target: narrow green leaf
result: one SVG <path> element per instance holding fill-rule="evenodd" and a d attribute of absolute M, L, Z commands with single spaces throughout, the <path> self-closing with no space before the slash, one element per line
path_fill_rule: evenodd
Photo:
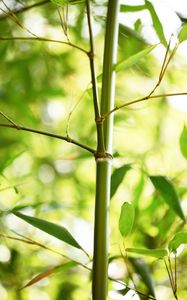
<path fill-rule="evenodd" d="M 117 63 L 115 68 L 116 72 L 120 72 L 121 71 L 129 68 L 136 64 L 139 60 L 143 58 L 148 54 L 154 49 L 156 48 L 158 44 L 154 44 L 156 45 L 152 45 L 141 51 L 140 51 L 137 53 L 133 55 L 128 58 L 121 61 Z"/>
<path fill-rule="evenodd" d="M 128 252 L 129 252 L 141 255 L 149 256 L 157 258 L 162 258 L 168 255 L 168 254 L 167 250 L 162 248 L 160 249 L 152 249 L 136 248 L 128 248 L 124 249 Z"/>
<path fill-rule="evenodd" d="M 167 43 L 164 33 L 162 25 L 162 23 L 161 23 L 159 18 L 154 8 L 154 7 L 150 1 L 145 0 L 145 3 L 148 10 L 151 16 L 153 24 L 153 26 L 160 41 L 161 41 L 166 47 Z"/>
<path fill-rule="evenodd" d="M 118 293 L 124 296 L 130 291 L 130 288 L 128 287 L 123 288 L 125 289 L 117 290 Z"/>
<path fill-rule="evenodd" d="M 54 4 L 60 6 L 62 6 L 68 3 L 68 0 L 49 0 Z"/>
<path fill-rule="evenodd" d="M 152 45 L 143 50 L 142 50 L 135 54 L 131 56 L 126 59 L 124 59 L 118 62 L 117 63 L 114 68 L 116 72 L 124 71 L 125 70 L 129 68 L 138 63 L 138 61 L 145 57 L 148 54 L 155 48 L 156 48 L 158 44 L 154 44 L 156 45 Z M 97 76 L 98 83 L 99 82 L 100 82 L 102 78 L 102 74 L 101 74 Z"/>
<path fill-rule="evenodd" d="M 49 0 L 54 4 L 60 6 L 62 6 L 66 4 L 73 4 L 71 5 L 78 4 L 86 1 L 84 0 Z"/>
<path fill-rule="evenodd" d="M 76 248 L 83 250 L 82 248 L 74 238 L 69 232 L 66 228 L 50 222 L 45 220 L 34 217 L 28 216 L 21 213 L 12 211 L 13 214 L 22 219 L 28 223 L 35 227 L 64 242 Z"/>
<path fill-rule="evenodd" d="M 181 152 L 186 159 L 187 159 L 187 129 L 185 125 L 180 136 L 179 142 L 180 146 L 180 148 Z"/>
<path fill-rule="evenodd" d="M 178 35 L 178 38 L 180 42 L 182 42 L 186 40 L 187 40 L 187 23 L 185 23 L 182 27 Z"/>
<path fill-rule="evenodd" d="M 170 251 L 176 253 L 178 247 L 182 244 L 186 244 L 187 242 L 187 231 L 183 231 L 176 233 L 172 240 L 169 242 L 168 247 Z"/>
<path fill-rule="evenodd" d="M 133 201 L 134 206 L 136 207 L 138 204 L 140 198 L 142 194 L 144 187 L 144 174 L 142 173 L 141 177 L 137 185 L 134 190 Z"/>
<path fill-rule="evenodd" d="M 141 258 L 134 258 L 130 257 L 129 260 L 134 268 L 136 272 L 141 278 L 144 283 L 147 287 L 150 294 L 154 297 L 155 297 L 154 281 L 153 280 L 151 274 L 151 272 L 148 266 L 145 261 Z"/>
<path fill-rule="evenodd" d="M 21 151 L 21 152 L 14 154 L 12 154 L 10 158 L 2 161 L 0 165 L 0 173 L 1 173 L 15 161 L 13 160 L 15 160 L 22 155 L 25 151 Z"/>
<path fill-rule="evenodd" d="M 131 232 L 134 223 L 135 211 L 134 206 L 130 203 L 126 202 L 122 204 L 119 222 L 119 229 L 122 236 L 125 237 Z"/>
<path fill-rule="evenodd" d="M 145 5 L 121 5 L 120 8 L 120 12 L 134 12 L 141 11 L 147 8 L 146 7 Z"/>
<path fill-rule="evenodd" d="M 162 176 L 150 176 L 150 180 L 151 180 L 156 190 L 160 192 L 161 195 L 164 200 L 169 206 L 181 219 L 185 221 L 185 217 L 181 206 L 179 198 L 173 185 L 166 177 Z"/>
<path fill-rule="evenodd" d="M 131 166 L 128 164 L 126 164 L 119 168 L 115 169 L 111 177 L 111 198 L 113 197 L 122 181 L 128 170 L 130 170 Z"/>

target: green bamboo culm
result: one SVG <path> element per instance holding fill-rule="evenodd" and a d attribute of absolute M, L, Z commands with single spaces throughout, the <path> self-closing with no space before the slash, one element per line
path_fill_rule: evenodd
<path fill-rule="evenodd" d="M 104 122 L 103 125 L 103 131 L 105 150 L 104 148 L 105 156 L 96 158 L 96 188 L 95 211 L 94 245 L 94 251 L 92 281 L 92 300 L 106 300 L 108 292 L 108 271 L 109 225 L 109 214 L 110 192 L 111 170 L 112 143 L 113 129 L 113 116 L 111 113 Z M 108 6 L 105 39 L 103 66 L 102 88 L 101 97 L 101 115 L 104 115 L 114 107 L 115 85 L 115 72 L 114 67 L 116 63 L 116 59 L 118 35 L 118 22 L 119 0 L 108 0 Z"/>

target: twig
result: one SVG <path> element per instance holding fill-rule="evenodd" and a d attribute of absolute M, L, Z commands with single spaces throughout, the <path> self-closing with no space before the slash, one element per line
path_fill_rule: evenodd
<path fill-rule="evenodd" d="M 14 13 L 4 1 L 5 0 L 1 0 L 4 5 L 6 8 L 8 12 L 7 13 L 4 9 L 0 8 L 0 10 L 4 12 L 7 16 L 8 17 L 14 22 L 22 29 L 27 31 L 28 33 L 37 38 L 37 35 L 32 32 L 22 24 Z"/>
<path fill-rule="evenodd" d="M 157 300 L 154 296 L 147 295 L 141 292 L 140 291 L 128 286 L 127 284 L 119 280 L 114 279 L 110 277 L 109 276 L 109 280 L 110 280 L 117 283 L 121 284 L 125 287 L 128 288 L 141 296 L 148 298 L 146 299 Z"/>
<path fill-rule="evenodd" d="M 167 69 L 169 64 L 171 61 L 171 60 L 176 52 L 177 49 L 179 44 L 177 42 L 176 44 L 168 58 L 168 55 L 170 48 L 172 36 L 171 37 L 168 44 L 164 58 L 161 68 L 158 80 L 155 86 L 151 92 L 149 93 L 148 97 L 150 97 L 155 91 L 159 86 L 161 83 Z"/>
<path fill-rule="evenodd" d="M 88 0 L 86 2 L 87 15 L 88 27 L 89 31 L 90 47 L 90 53 L 89 57 L 90 63 L 91 76 L 92 80 L 92 84 L 93 88 L 92 87 L 93 92 L 93 96 L 95 113 L 95 117 L 98 118 L 100 114 L 99 112 L 98 95 L 98 91 L 96 77 L 95 71 L 94 56 L 95 55 L 94 50 L 94 45 L 92 28 L 91 21 L 91 20 L 90 1 Z"/>
<path fill-rule="evenodd" d="M 20 236 L 22 236 L 22 238 L 19 238 L 3 234 L 0 233 L 0 237 L 6 238 L 14 240 L 25 243 L 32 245 L 38 246 L 44 249 L 59 255 L 64 258 L 68 260 L 70 260 L 87 269 L 90 270 L 90 268 L 89 268 L 85 265 L 75 260 L 70 258 L 63 254 L 58 251 L 55 250 L 40 243 L 29 238 L 24 236 L 17 233 L 16 234 Z"/>
<path fill-rule="evenodd" d="M 174 280 L 175 278 L 174 282 L 175 288 L 175 293 L 177 293 L 177 257 L 175 252 L 174 263 Z"/>
<path fill-rule="evenodd" d="M 0 124 L 0 127 L 4 127 L 11 128 L 24 131 L 31 132 L 47 136 L 58 139 L 66 141 L 66 142 L 74 144 L 80 147 L 81 148 L 86 150 L 95 155 L 95 150 L 86 145 L 82 144 L 75 140 L 70 138 L 70 137 L 63 136 L 40 130 L 35 129 L 22 126 L 18 125 Z"/>
<path fill-rule="evenodd" d="M 96 76 L 94 58 L 95 55 L 94 50 L 94 43 L 93 34 L 92 30 L 91 17 L 90 0 L 86 0 L 86 4 L 87 18 L 89 35 L 90 45 L 90 51 L 88 55 L 90 63 L 91 78 L 92 82 L 93 101 L 95 114 L 95 118 L 97 131 L 97 141 L 98 145 L 97 147 L 98 152 L 101 151 L 101 152 L 104 151 L 104 146 L 103 129 L 103 125 L 101 121 L 100 111 L 99 108 L 98 89 L 97 81 Z"/>
<path fill-rule="evenodd" d="M 163 97 L 182 96 L 187 95 L 187 92 L 184 92 L 180 93 L 171 93 L 161 94 L 157 95 L 147 96 L 137 99 L 127 102 L 119 106 L 117 106 L 113 109 L 101 117 L 104 119 L 110 115 L 110 114 L 115 112 L 125 107 L 141 102 L 146 100 L 162 98 Z"/>
<path fill-rule="evenodd" d="M 19 129 L 19 126 L 5 114 L 1 111 L 0 110 L 0 115 L 1 115 L 9 122 L 15 127 L 18 129 Z"/>
<path fill-rule="evenodd" d="M 77 101 L 71 109 L 70 107 L 70 110 L 68 114 L 66 129 L 66 135 L 69 136 L 70 121 L 70 117 L 71 118 L 73 113 L 79 104 L 82 100 L 87 91 L 88 88 L 90 84 L 90 82 L 87 87 L 83 92 L 80 97 L 79 97 Z"/>
<path fill-rule="evenodd" d="M 4 37 L 0 36 L 0 40 L 5 40 L 3 41 L 10 40 L 20 40 L 35 41 L 39 41 L 48 42 L 64 44 L 73 48 L 77 49 L 81 51 L 87 55 L 88 55 L 88 54 L 87 50 L 84 49 L 70 42 L 63 41 L 59 40 L 49 39 L 51 38 L 39 37 L 22 37 L 18 36 L 10 37 Z"/>
<path fill-rule="evenodd" d="M 110 114 L 122 108 L 139 102 L 155 98 L 175 96 L 178 95 L 187 95 L 187 93 L 172 93 L 156 95 L 153 96 L 153 94 L 161 83 L 162 80 L 168 67 L 168 66 L 177 50 L 179 43 L 176 43 L 176 44 L 171 53 L 168 59 L 169 48 L 170 50 L 171 38 L 170 40 L 167 47 L 163 62 L 161 68 L 158 80 L 156 84 L 149 94 L 147 96 L 137 99 L 131 101 L 123 104 L 119 106 L 117 106 L 113 109 L 102 116 L 102 120 L 104 121 Z"/>
<path fill-rule="evenodd" d="M 43 0 L 45 1 L 38 2 L 28 6 L 22 7 L 18 9 L 12 10 L 12 11 L 15 15 L 21 13 L 22 13 L 36 7 L 41 6 L 45 4 L 47 4 L 51 2 L 50 0 Z M 0 16 L 0 21 L 2 21 L 8 17 L 6 13 L 5 15 Z"/>

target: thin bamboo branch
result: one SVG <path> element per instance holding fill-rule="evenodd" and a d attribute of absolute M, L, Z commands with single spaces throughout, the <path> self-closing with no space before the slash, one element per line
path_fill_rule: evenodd
<path fill-rule="evenodd" d="M 177 257 L 175 252 L 174 263 L 174 277 L 175 281 L 174 279 L 175 289 L 176 294 L 177 292 Z"/>
<path fill-rule="evenodd" d="M 66 141 L 66 142 L 71 143 L 81 148 L 86 150 L 95 155 L 96 151 L 88 146 L 81 143 L 73 139 L 72 139 L 68 136 L 64 136 L 48 132 L 31 128 L 18 125 L 15 125 L 3 124 L 1 122 L 0 127 L 4 127 L 11 128 L 24 131 L 36 133 L 42 135 L 48 136 L 54 138 Z"/>
<path fill-rule="evenodd" d="M 89 270 L 90 270 L 90 268 L 80 262 L 76 261 L 77 260 L 72 259 L 56 250 L 53 249 L 45 245 L 31 239 L 27 237 L 20 235 L 24 238 L 18 238 L 16 237 L 3 234 L 0 233 L 0 237 L 7 238 L 13 240 L 14 240 L 28 244 L 35 246 L 41 247 L 42 248 L 46 250 L 55 253 L 53 254 L 57 254 L 66 259 L 72 261 L 85 268 Z"/>
<path fill-rule="evenodd" d="M 4 37 L 0 36 L 0 40 L 4 41 L 9 40 L 18 40 L 35 41 L 50 42 L 55 43 L 64 44 L 71 47 L 81 51 L 87 55 L 88 55 L 88 54 L 87 50 L 84 49 L 72 43 L 67 41 L 66 43 L 66 41 L 56 40 L 48 38 L 40 37 L 23 37 L 19 36 L 9 37 Z"/>
<path fill-rule="evenodd" d="M 103 124 L 99 121 L 101 120 L 99 108 L 98 89 L 97 83 L 94 58 L 95 57 L 94 48 L 94 42 L 92 28 L 91 16 L 90 1 L 88 0 L 86 0 L 86 4 L 87 18 L 89 35 L 90 45 L 90 51 L 88 57 L 89 57 L 91 76 L 92 87 L 93 97 L 93 101 L 94 107 L 95 117 L 97 132 L 97 151 L 100 152 L 104 152 L 105 147 L 104 149 L 103 129 Z"/>
<path fill-rule="evenodd" d="M 177 43 L 172 51 L 170 55 L 169 54 L 169 53 L 171 43 L 172 35 L 171 37 L 168 44 L 164 58 L 161 68 L 157 83 L 155 85 L 151 92 L 149 94 L 150 97 L 156 90 L 160 85 L 163 79 L 169 64 L 171 61 L 173 57 L 177 50 L 179 44 Z M 168 58 L 168 54 L 169 56 Z"/>
<path fill-rule="evenodd" d="M 174 287 L 172 277 L 170 270 L 170 268 L 169 268 L 165 259 L 164 257 L 164 261 L 165 265 L 168 275 L 172 290 L 173 291 L 174 291 Z"/>
<path fill-rule="evenodd" d="M 113 109 L 102 116 L 103 120 L 107 118 L 109 115 L 125 107 L 141 102 L 147 100 L 145 101 L 152 99 L 156 99 L 164 97 L 165 97 L 182 96 L 187 95 L 187 92 L 184 92 L 180 93 L 171 93 L 161 94 L 157 95 L 147 96 L 137 99 L 127 102 L 119 106 L 117 106 Z"/>
<path fill-rule="evenodd" d="M 19 129 L 19 126 L 12 120 L 4 113 L 1 111 L 0 110 L 0 115 L 1 115 L 9 122 L 15 127 L 18 129 Z"/>
<path fill-rule="evenodd" d="M 47 4 L 51 2 L 50 0 L 43 0 L 45 1 L 38 2 L 31 5 L 30 5 L 16 9 L 12 10 L 12 11 L 15 15 L 21 13 L 22 13 L 31 9 L 37 7 Z M 0 17 L 0 21 L 1 21 L 5 20 L 8 16 L 6 15 L 1 15 Z"/>

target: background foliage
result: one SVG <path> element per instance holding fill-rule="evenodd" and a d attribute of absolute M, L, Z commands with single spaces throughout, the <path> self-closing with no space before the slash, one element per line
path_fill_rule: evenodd
<path fill-rule="evenodd" d="M 13 209 L 27 215 L 34 216 L 66 227 L 87 252 L 92 253 L 95 175 L 95 164 L 91 155 L 84 150 L 66 142 L 35 134 L 2 127 L 0 143 L 1 150 L 0 181 L 1 202 L 0 281 L 0 299 L 39 299 L 43 300 L 88 299 L 90 294 L 90 271 L 77 264 L 77 261 L 89 267 L 88 258 L 85 253 L 66 244 L 26 223 L 9 212 Z M 115 115 L 113 176 L 112 181 L 111 218 L 111 240 L 109 276 L 126 283 L 130 288 L 140 291 L 138 299 L 147 299 L 148 295 L 154 299 L 172 299 L 173 295 L 164 261 L 160 257 L 160 253 L 150 257 L 148 251 L 144 257 L 137 252 L 139 248 L 154 249 L 167 248 L 169 243 L 177 232 L 185 231 L 184 215 L 186 211 L 187 181 L 187 131 L 185 126 L 186 118 L 186 97 L 165 97 L 144 101 L 117 111 Z M 21 8 L 37 3 L 37 1 L 1 1 L 1 10 L 0 23 L 0 56 L 1 68 L 0 87 L 1 111 L 10 117 L 17 124 L 65 135 L 80 141 L 94 149 L 96 143 L 94 117 L 90 84 L 89 62 L 85 53 L 68 45 L 35 40 L 3 40 L 3 37 L 43 37 L 67 42 L 67 37 L 62 28 L 58 10 L 65 16 L 67 8 L 62 9 L 49 1 L 24 12 L 16 13 Z M 116 105 L 148 95 L 157 81 L 165 54 L 168 39 L 164 25 L 151 1 L 144 1 L 140 6 L 121 5 L 118 56 L 118 62 L 131 57 L 132 63 L 128 65 L 124 63 L 117 74 Z M 167 70 L 163 81 L 157 90 L 158 94 L 186 92 L 185 70 L 187 62 L 182 50 L 187 45 L 184 41 L 179 47 Z M 68 23 L 68 36 L 72 43 L 88 50 L 89 46 L 84 2 L 68 6 Z M 102 62 L 104 27 L 107 3 L 103 1 L 92 1 L 96 55 L 97 75 L 102 73 Z M 187 255 L 186 251 L 181 248 L 177 260 L 178 299 L 187 299 L 185 266 Z M 109 299 L 130 299 L 134 292 L 110 280 Z M 124 202 L 132 203 L 133 209 L 127 204 L 132 220 L 124 230 L 118 230 L 123 226 L 121 209 Z M 138 59 L 131 56 L 147 48 L 152 43 L 162 42 L 152 52 Z M 19 289 L 29 282 L 33 276 L 48 271 L 41 276 L 46 278 L 31 286 L 20 291 Z M 145 33 L 146 26 L 141 14 L 144 10 L 151 20 L 150 31 L 152 35 L 151 41 Z M 178 16 L 179 24 L 183 28 L 181 40 L 186 39 L 185 17 Z M 170 245 L 170 250 L 174 250 L 186 241 L 186 235 L 178 237 L 177 246 Z M 133 16 L 130 28 L 125 22 L 125 16 Z M 16 12 L 7 16 L 7 6 Z M 1 123 L 9 123 L 1 115 Z M 50 252 L 48 247 L 61 254 Z M 137 249 L 133 255 L 131 247 Z M 174 271 L 174 258 L 171 262 Z M 7 236 L 16 238 L 21 240 L 10 239 Z M 71 258 L 74 262 L 70 261 L 65 257 Z"/>

